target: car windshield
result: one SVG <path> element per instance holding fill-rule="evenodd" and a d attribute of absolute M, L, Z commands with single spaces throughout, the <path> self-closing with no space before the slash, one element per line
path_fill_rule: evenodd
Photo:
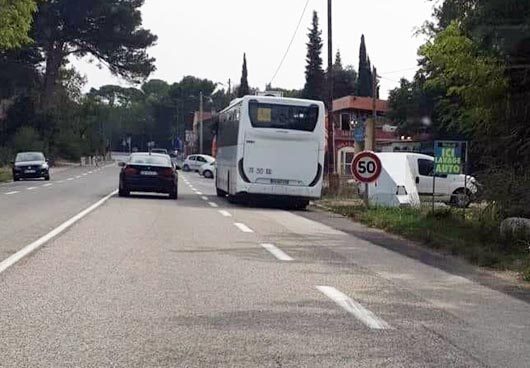
<path fill-rule="evenodd" d="M 133 155 L 130 160 L 129 163 L 135 165 L 144 165 L 167 166 L 171 166 L 171 163 L 169 159 L 165 157 L 161 156 L 141 155 Z"/>
<path fill-rule="evenodd" d="M 40 161 L 44 161 L 45 159 L 43 154 L 41 153 L 30 152 L 26 153 L 21 153 L 17 154 L 15 162 L 23 162 Z"/>

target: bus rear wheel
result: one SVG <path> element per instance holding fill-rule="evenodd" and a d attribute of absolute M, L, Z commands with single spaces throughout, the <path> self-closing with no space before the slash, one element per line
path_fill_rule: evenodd
<path fill-rule="evenodd" d="M 228 193 L 218 188 L 216 188 L 216 193 L 217 197 L 224 197 L 222 198 L 226 197 L 227 194 Z"/>

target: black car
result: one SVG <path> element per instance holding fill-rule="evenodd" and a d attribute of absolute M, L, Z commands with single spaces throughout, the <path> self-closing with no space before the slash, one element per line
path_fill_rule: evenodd
<path fill-rule="evenodd" d="M 39 152 L 22 152 L 18 153 L 13 164 L 12 172 L 14 181 L 18 181 L 22 179 L 31 178 L 43 178 L 47 181 L 49 181 L 50 177 L 48 161 L 45 157 L 43 153 Z"/>
<path fill-rule="evenodd" d="M 151 153 L 132 153 L 127 162 L 120 163 L 121 168 L 119 187 L 119 196 L 126 197 L 130 195 L 130 192 L 140 192 L 167 193 L 171 199 L 178 199 L 178 175 L 168 155 Z"/>

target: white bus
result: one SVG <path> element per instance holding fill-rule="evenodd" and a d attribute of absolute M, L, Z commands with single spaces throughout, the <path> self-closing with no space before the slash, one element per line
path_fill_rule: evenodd
<path fill-rule="evenodd" d="M 220 113 L 217 140 L 217 164 L 216 187 L 218 196 L 228 196 L 230 201 L 243 197 L 259 197 L 280 199 L 291 208 L 305 208 L 311 199 L 321 198 L 325 151 L 325 108 L 322 102 L 297 99 L 257 96 L 246 96 L 231 103 L 229 107 Z"/>

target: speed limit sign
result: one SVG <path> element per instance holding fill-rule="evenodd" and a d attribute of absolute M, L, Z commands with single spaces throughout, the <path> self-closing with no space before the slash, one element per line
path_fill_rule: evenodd
<path fill-rule="evenodd" d="M 382 165 L 381 161 L 377 155 L 373 152 L 369 151 L 364 151 L 358 154 L 357 154 L 353 161 L 351 168 L 353 176 L 360 182 L 368 184 L 377 181 L 382 171 Z"/>

